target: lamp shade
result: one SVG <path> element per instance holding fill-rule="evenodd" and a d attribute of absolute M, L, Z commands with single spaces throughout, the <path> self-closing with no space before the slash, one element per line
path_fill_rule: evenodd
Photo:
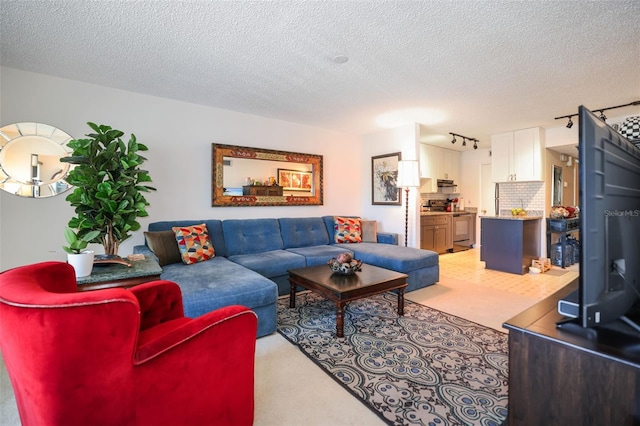
<path fill-rule="evenodd" d="M 416 160 L 404 160 L 398 162 L 398 179 L 397 186 L 406 188 L 411 187 L 420 187 L 419 166 L 419 162 Z"/>

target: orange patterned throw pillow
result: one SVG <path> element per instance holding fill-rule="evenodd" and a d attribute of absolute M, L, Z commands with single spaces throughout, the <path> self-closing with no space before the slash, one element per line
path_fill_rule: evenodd
<path fill-rule="evenodd" d="M 186 227 L 173 227 L 172 230 L 174 231 L 183 263 L 188 264 L 209 260 L 215 256 L 214 248 L 210 239 L 206 225 L 202 224 Z"/>
<path fill-rule="evenodd" d="M 334 239 L 335 243 L 361 243 L 362 239 L 361 222 L 360 218 L 334 217 Z"/>

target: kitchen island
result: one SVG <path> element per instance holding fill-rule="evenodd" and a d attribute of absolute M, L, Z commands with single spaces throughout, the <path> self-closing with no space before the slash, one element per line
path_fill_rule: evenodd
<path fill-rule="evenodd" d="M 540 257 L 541 248 L 539 239 L 541 222 L 541 217 L 537 216 L 483 216 L 481 220 L 481 247 L 480 260 L 485 262 L 485 268 L 517 274 L 527 274 L 532 260 Z"/>

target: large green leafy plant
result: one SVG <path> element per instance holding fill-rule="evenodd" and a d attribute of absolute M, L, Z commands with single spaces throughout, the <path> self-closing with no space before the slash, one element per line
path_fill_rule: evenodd
<path fill-rule="evenodd" d="M 62 158 L 61 161 L 77 165 L 68 173 L 67 182 L 75 187 L 74 191 L 65 198 L 75 209 L 76 216 L 68 222 L 68 226 L 78 230 L 77 235 L 79 239 L 94 231 L 99 231 L 99 235 L 92 238 L 91 242 L 103 244 L 106 255 L 117 255 L 120 243 L 130 237 L 132 232 L 141 228 L 137 218 L 148 216 L 146 208 L 149 204 L 142 193 L 156 189 L 147 185 L 151 180 L 148 171 L 139 168 L 145 160 L 138 152 L 149 150 L 146 146 L 137 142 L 133 133 L 126 144 L 122 139 L 123 132 L 104 125 L 99 125 L 89 122 L 88 124 L 96 133 L 86 134 L 87 138 L 71 140 L 68 145 L 72 152 L 71 156 Z"/>

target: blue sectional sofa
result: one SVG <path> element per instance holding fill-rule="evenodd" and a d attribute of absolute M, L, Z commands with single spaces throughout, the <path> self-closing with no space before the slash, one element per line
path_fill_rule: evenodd
<path fill-rule="evenodd" d="M 194 317 L 227 305 L 236 304 L 247 306 L 258 315 L 258 337 L 273 333 L 276 329 L 276 300 L 278 296 L 288 294 L 290 287 L 287 270 L 322 264 L 341 253 L 349 252 L 366 263 L 408 274 L 407 292 L 434 284 L 439 280 L 439 258 L 436 252 L 397 246 L 397 235 L 388 233 L 377 233 L 376 242 L 348 243 L 334 243 L 334 216 L 319 217 L 266 219 L 190 220 L 154 222 L 147 227 L 150 233 L 170 230 L 174 227 L 182 227 L 205 223 L 215 250 L 215 258 L 189 265 L 180 262 L 163 265 L 162 279 L 176 282 L 182 289 L 186 316 Z M 154 254 L 146 244 L 134 248 L 135 253 Z"/>

